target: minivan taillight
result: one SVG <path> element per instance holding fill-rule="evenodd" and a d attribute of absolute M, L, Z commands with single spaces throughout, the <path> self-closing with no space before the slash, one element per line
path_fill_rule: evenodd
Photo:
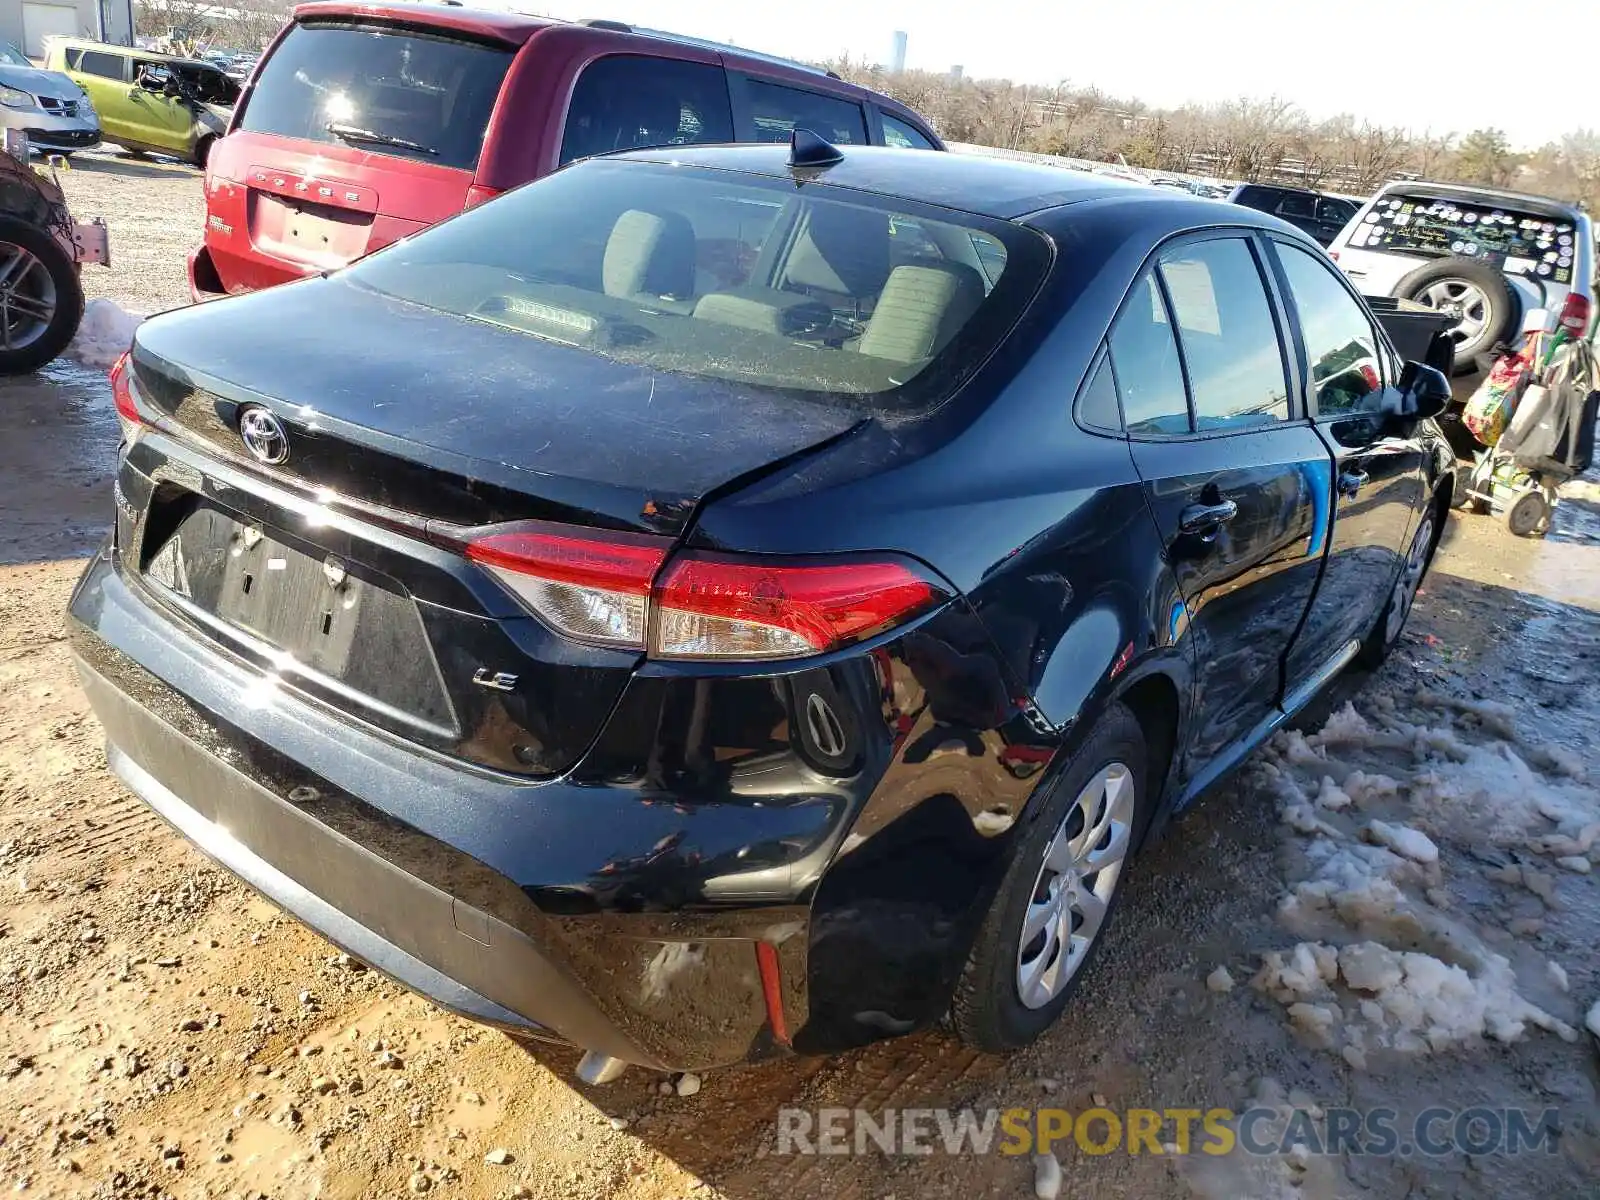
<path fill-rule="evenodd" d="M 1591 307 L 1589 298 L 1574 291 L 1568 293 L 1564 302 L 1560 318 L 1560 326 L 1575 338 L 1581 338 L 1588 328 L 1590 319 Z"/>
<path fill-rule="evenodd" d="M 130 441 L 145 423 L 141 415 L 132 392 L 132 367 L 130 359 L 131 351 L 125 351 L 116 360 L 108 373 L 114 405 L 122 432 L 123 441 Z"/>
<path fill-rule="evenodd" d="M 688 551 L 668 559 L 670 538 L 612 533 L 597 537 L 566 526 L 528 522 L 485 532 L 465 544 L 466 557 L 488 569 L 531 612 L 556 632 L 592 644 L 645 651 L 653 658 L 727 661 L 788 659 L 824 653 L 870 637 L 914 617 L 949 597 L 944 588 L 912 564 L 885 557 L 794 562 Z"/>

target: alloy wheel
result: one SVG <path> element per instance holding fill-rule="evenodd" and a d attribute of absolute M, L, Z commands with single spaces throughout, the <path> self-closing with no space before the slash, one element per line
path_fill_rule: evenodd
<path fill-rule="evenodd" d="M 1016 985 L 1020 1002 L 1029 1009 L 1042 1008 L 1062 992 L 1085 960 L 1102 927 L 1129 853 L 1136 801 L 1133 771 L 1118 761 L 1102 768 L 1081 790 L 1047 847 L 1024 918 L 1018 946 Z"/>
<path fill-rule="evenodd" d="M 1484 336 L 1490 314 L 1490 303 L 1484 291 L 1475 284 L 1462 279 L 1450 278 L 1431 283 L 1415 297 L 1417 302 L 1446 314 L 1457 317 L 1458 323 L 1449 331 L 1458 348 L 1474 344 Z"/>
<path fill-rule="evenodd" d="M 1393 643 L 1400 635 L 1412 607 L 1425 570 L 1433 535 L 1434 517 L 1431 508 L 1422 518 L 1396 584 L 1389 606 L 1385 634 L 1387 643 Z"/>
<path fill-rule="evenodd" d="M 46 265 L 29 250 L 13 243 L 0 241 L 0 350 L 25 350 L 46 333 L 55 318 L 57 306 L 56 286 Z"/>

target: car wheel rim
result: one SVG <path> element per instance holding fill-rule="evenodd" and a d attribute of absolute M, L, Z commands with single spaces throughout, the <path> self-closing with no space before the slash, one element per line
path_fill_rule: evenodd
<path fill-rule="evenodd" d="M 1431 512 L 1422 519 L 1399 577 L 1389 609 L 1385 641 L 1392 642 L 1397 639 L 1406 622 L 1426 566 L 1428 549 L 1432 539 L 1433 518 Z"/>
<path fill-rule="evenodd" d="M 16 244 L 0 242 L 0 350 L 24 350 L 43 336 L 53 322 L 57 304 L 55 283 L 44 263 L 27 249 Z"/>
<path fill-rule="evenodd" d="M 1475 284 L 1459 279 L 1443 279 L 1430 284 L 1414 298 L 1418 302 L 1442 312 L 1457 317 L 1457 324 L 1449 331 L 1458 348 L 1476 344 L 1484 335 L 1488 327 L 1490 305 L 1486 294 Z"/>
<path fill-rule="evenodd" d="M 1058 997 L 1080 968 L 1103 925 L 1126 860 L 1136 804 L 1135 785 L 1131 770 L 1119 761 L 1102 768 L 1082 789 L 1048 844 L 1025 912 L 1019 940 L 1016 981 L 1019 999 L 1028 1009 L 1039 1009 Z"/>

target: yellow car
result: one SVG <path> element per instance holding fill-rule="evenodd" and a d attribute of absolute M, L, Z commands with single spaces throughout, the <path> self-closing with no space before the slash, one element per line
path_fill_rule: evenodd
<path fill-rule="evenodd" d="M 86 91 L 99 115 L 103 137 L 136 152 L 174 155 L 203 167 L 211 145 L 225 132 L 241 87 L 213 63 L 81 39 L 50 38 L 45 47 L 45 68 L 65 73 Z"/>

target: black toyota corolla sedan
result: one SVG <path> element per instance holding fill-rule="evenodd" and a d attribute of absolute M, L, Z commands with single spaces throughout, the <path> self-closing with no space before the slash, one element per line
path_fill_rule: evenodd
<path fill-rule="evenodd" d="M 1448 391 L 1437 371 L 1401 361 L 1359 297 L 1305 234 L 1255 211 L 1030 165 L 890 149 L 832 148 L 801 136 L 799 147 L 670 148 L 582 162 L 328 276 L 150 319 L 112 378 L 124 430 L 112 533 L 70 602 L 74 652 L 120 779 L 201 849 L 329 939 L 449 1009 L 514 1033 L 583 1047 L 583 1077 L 842 1049 L 940 1021 L 988 1051 L 1024 1045 L 1057 1017 L 1102 937 L 1135 850 L 1353 661 L 1377 662 L 1397 640 L 1448 511 L 1452 461 L 1431 420 Z"/>

